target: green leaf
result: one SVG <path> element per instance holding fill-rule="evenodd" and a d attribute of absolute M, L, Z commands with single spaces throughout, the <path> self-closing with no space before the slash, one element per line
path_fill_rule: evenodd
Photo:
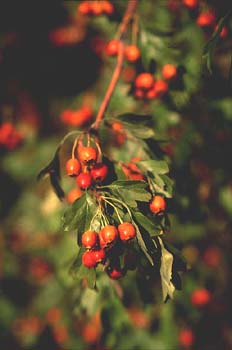
<path fill-rule="evenodd" d="M 133 124 L 133 123 L 137 125 L 140 124 L 146 124 L 150 122 L 152 122 L 152 116 L 150 115 L 141 115 L 129 113 L 125 113 L 127 114 L 118 115 L 116 120 L 118 120 L 122 122 L 127 122 L 125 123 Z"/>
<path fill-rule="evenodd" d="M 141 125 L 136 125 L 124 122 L 123 125 L 125 129 L 126 129 L 134 136 L 141 139 L 147 139 L 153 137 L 154 137 L 155 134 L 153 129 L 149 127 Z"/>
<path fill-rule="evenodd" d="M 72 230 L 77 229 L 78 234 L 78 238 L 84 232 L 90 228 L 90 224 L 93 217 L 96 213 L 98 207 L 96 202 L 95 199 L 90 196 L 88 192 L 86 192 L 72 204 L 64 214 L 62 219 L 63 221 L 63 227 L 64 231 L 68 231 Z"/>
<path fill-rule="evenodd" d="M 172 278 L 172 272 L 173 260 L 173 255 L 165 248 L 161 238 L 159 236 L 158 238 L 161 249 L 161 263 L 160 270 L 161 282 L 163 295 L 163 299 L 164 303 L 166 301 L 168 297 L 173 298 L 173 294 L 175 290 L 175 287 L 171 280 Z"/>
<path fill-rule="evenodd" d="M 165 174 L 169 172 L 169 170 L 167 162 L 162 160 L 161 161 L 157 160 L 144 160 L 146 161 L 142 161 L 136 162 L 136 165 L 145 173 L 149 172 L 159 174 Z"/>
<path fill-rule="evenodd" d="M 140 211 L 134 211 L 136 210 L 132 211 L 132 214 L 138 225 L 143 227 L 150 235 L 151 236 L 156 236 L 161 234 L 162 232 L 161 228 L 156 225 L 147 217 L 143 215 Z"/>

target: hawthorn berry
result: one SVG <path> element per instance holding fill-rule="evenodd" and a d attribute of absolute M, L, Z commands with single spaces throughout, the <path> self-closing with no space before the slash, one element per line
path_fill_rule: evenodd
<path fill-rule="evenodd" d="M 201 307 L 209 303 L 211 299 L 211 294 L 207 289 L 203 288 L 199 288 L 195 290 L 194 290 L 191 295 L 191 302 L 194 306 Z"/>
<path fill-rule="evenodd" d="M 102 6 L 101 5 L 101 1 L 91 1 L 91 11 L 93 15 L 98 16 L 102 14 L 103 12 Z"/>
<path fill-rule="evenodd" d="M 72 158 L 68 160 L 66 164 L 66 171 L 69 176 L 75 176 L 79 174 L 81 170 L 81 165 L 77 158 Z"/>
<path fill-rule="evenodd" d="M 81 239 L 82 243 L 83 246 L 89 249 L 93 248 L 97 244 L 98 240 L 98 236 L 96 232 L 92 231 L 85 231 L 83 234 Z"/>
<path fill-rule="evenodd" d="M 107 45 L 105 51 L 106 49 L 106 54 L 109 56 L 116 56 L 118 54 L 119 46 L 119 42 L 120 44 L 119 40 L 113 39 L 114 40 L 110 40 Z"/>
<path fill-rule="evenodd" d="M 95 249 L 97 250 L 93 250 L 93 254 L 96 262 L 99 263 L 103 262 L 105 259 L 106 255 L 104 249 Z"/>
<path fill-rule="evenodd" d="M 96 162 L 97 158 L 97 150 L 94 148 L 90 146 L 85 146 L 87 147 L 81 146 L 83 147 L 78 147 L 78 157 L 81 163 L 87 164 L 91 164 Z"/>
<path fill-rule="evenodd" d="M 128 222 L 121 223 L 118 227 L 119 236 L 122 241 L 127 241 L 131 239 L 135 238 L 136 234 L 136 230 L 133 224 L 132 224 Z"/>
<path fill-rule="evenodd" d="M 136 45 L 128 45 L 125 49 L 125 55 L 126 59 L 130 62 L 134 62 L 138 60 L 140 57 L 140 51 Z"/>
<path fill-rule="evenodd" d="M 191 347 L 193 345 L 194 339 L 194 335 L 191 329 L 186 329 L 188 328 L 181 330 L 179 334 L 179 343 L 184 346 L 189 347 Z"/>
<path fill-rule="evenodd" d="M 106 247 L 107 246 L 115 242 L 118 236 L 118 231 L 116 227 L 112 225 L 106 225 L 104 228 L 103 227 L 99 233 L 100 239 L 102 242 L 103 245 L 104 243 Z"/>
<path fill-rule="evenodd" d="M 137 89 L 148 90 L 152 87 L 154 83 L 154 79 L 152 75 L 149 73 L 140 73 L 136 78 L 135 82 L 135 86 Z"/>
<path fill-rule="evenodd" d="M 182 0 L 182 2 L 187 8 L 192 9 L 196 8 L 198 5 L 198 0 Z"/>
<path fill-rule="evenodd" d="M 102 10 L 105 14 L 110 15 L 114 12 L 114 8 L 112 4 L 108 1 L 103 1 L 105 0 L 101 1 L 101 4 Z"/>
<path fill-rule="evenodd" d="M 78 185 L 81 189 L 86 189 L 90 187 L 92 183 L 92 177 L 90 173 L 81 173 L 77 176 L 76 181 Z"/>
<path fill-rule="evenodd" d="M 158 195 L 157 195 L 152 198 L 152 199 L 149 206 L 151 211 L 156 214 L 159 214 L 165 211 L 166 207 L 166 203 L 165 200 L 162 196 Z"/>
<path fill-rule="evenodd" d="M 215 22 L 215 15 L 212 10 L 210 10 L 200 13 L 196 20 L 197 24 L 201 27 L 208 27 L 214 24 Z"/>
<path fill-rule="evenodd" d="M 88 1 L 82 1 L 78 6 L 78 12 L 83 15 L 87 15 L 91 13 L 91 3 Z"/>
<path fill-rule="evenodd" d="M 67 202 L 72 204 L 74 201 L 82 196 L 82 192 L 80 188 L 76 187 L 74 188 L 68 192 L 67 197 L 66 195 Z"/>
<path fill-rule="evenodd" d="M 123 277 L 124 274 L 123 273 L 122 269 L 114 267 L 114 268 L 108 270 L 107 273 L 110 278 L 116 280 L 122 277 Z"/>
<path fill-rule="evenodd" d="M 97 264 L 93 251 L 90 251 L 88 250 L 84 252 L 82 256 L 82 264 L 87 267 L 90 268 L 92 268 L 96 266 Z"/>
<path fill-rule="evenodd" d="M 94 181 L 98 182 L 102 182 L 106 177 L 108 173 L 108 167 L 103 163 L 97 163 L 91 170 L 91 175 L 94 180 Z"/>
<path fill-rule="evenodd" d="M 164 78 L 164 79 L 169 80 L 170 80 L 176 77 L 177 73 L 177 70 L 175 65 L 171 64 L 165 64 L 162 68 L 162 74 Z"/>
<path fill-rule="evenodd" d="M 160 79 L 156 81 L 154 85 L 154 89 L 157 97 L 161 97 L 165 94 L 166 94 L 168 90 L 168 86 L 166 82 L 163 80 Z"/>

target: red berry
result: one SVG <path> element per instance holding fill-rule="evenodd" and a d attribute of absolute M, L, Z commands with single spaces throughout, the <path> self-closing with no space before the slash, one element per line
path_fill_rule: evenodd
<path fill-rule="evenodd" d="M 67 194 L 66 198 L 68 202 L 72 204 L 74 201 L 82 196 L 82 192 L 80 188 L 76 187 L 74 188 Z"/>
<path fill-rule="evenodd" d="M 95 163 L 97 159 L 97 150 L 94 148 L 89 146 L 85 147 L 83 146 L 78 148 L 78 155 L 80 162 L 86 164 Z"/>
<path fill-rule="evenodd" d="M 158 214 L 164 212 L 166 208 L 166 204 L 165 199 L 161 196 L 157 195 L 155 196 L 154 196 L 150 203 L 150 209 L 153 213 Z"/>
<path fill-rule="evenodd" d="M 108 1 L 101 1 L 101 4 L 102 10 L 105 14 L 110 15 L 114 12 L 114 8 L 112 4 Z"/>
<path fill-rule="evenodd" d="M 168 87 L 167 83 L 163 80 L 160 79 L 156 81 L 154 85 L 154 89 L 157 97 L 162 97 L 166 92 L 167 94 L 168 88 Z"/>
<path fill-rule="evenodd" d="M 96 249 L 98 250 L 94 250 L 93 252 L 95 259 L 96 262 L 99 263 L 103 262 L 105 259 L 106 255 L 104 249 Z"/>
<path fill-rule="evenodd" d="M 104 241 L 106 246 L 111 244 L 114 243 L 118 236 L 118 231 L 116 227 L 112 225 L 107 225 L 99 232 L 100 238 L 102 241 L 102 245 Z"/>
<path fill-rule="evenodd" d="M 118 227 L 119 236 L 122 241 L 127 241 L 131 239 L 135 238 L 136 234 L 136 230 L 134 226 L 130 223 L 129 222 L 125 222 L 121 224 Z"/>
<path fill-rule="evenodd" d="M 125 55 L 126 59 L 130 62 L 134 62 L 138 60 L 140 56 L 140 51 L 136 45 L 130 45 L 125 48 Z"/>
<path fill-rule="evenodd" d="M 93 15 L 97 16 L 102 14 L 103 11 L 102 10 L 101 1 L 91 1 L 90 6 L 91 4 L 91 10 L 93 14 Z"/>
<path fill-rule="evenodd" d="M 153 86 L 150 90 L 145 93 L 145 98 L 149 99 L 150 100 L 154 99 L 158 97 L 159 97 L 158 94 L 157 90 L 156 89 L 156 81 Z"/>
<path fill-rule="evenodd" d="M 184 5 L 190 9 L 193 9 L 197 7 L 198 5 L 198 0 L 182 0 L 182 2 Z"/>
<path fill-rule="evenodd" d="M 81 189 L 86 189 L 90 187 L 92 183 L 92 178 L 90 173 L 81 173 L 77 176 L 76 181 L 78 185 Z"/>
<path fill-rule="evenodd" d="M 81 170 L 81 165 L 77 158 L 72 158 L 68 160 L 66 164 L 66 171 L 69 176 L 75 176 L 79 174 Z"/>
<path fill-rule="evenodd" d="M 149 73 L 142 73 L 138 75 L 135 81 L 135 87 L 138 89 L 148 90 L 152 87 L 154 83 L 154 79 L 152 75 Z"/>
<path fill-rule="evenodd" d="M 171 64 L 165 64 L 162 68 L 162 73 L 163 77 L 167 80 L 170 80 L 176 77 L 177 73 L 177 69 L 176 69 L 175 65 Z"/>
<path fill-rule="evenodd" d="M 91 170 L 91 174 L 93 179 L 97 182 L 102 182 L 106 177 L 108 173 L 108 168 L 105 164 L 101 163 L 97 163 Z"/>
<path fill-rule="evenodd" d="M 110 41 L 109 41 L 107 45 L 105 51 L 106 49 L 106 54 L 109 56 L 116 56 L 118 54 L 119 44 L 120 43 L 119 40 L 114 39 Z"/>
<path fill-rule="evenodd" d="M 91 5 L 89 1 L 84 1 L 80 3 L 78 7 L 78 12 L 83 15 L 87 15 L 90 14 L 91 10 Z"/>
<path fill-rule="evenodd" d="M 215 20 L 215 16 L 213 12 L 213 11 L 210 10 L 205 12 L 200 13 L 196 20 L 198 25 L 201 27 L 208 27 L 214 24 Z"/>
<path fill-rule="evenodd" d="M 92 231 L 87 231 L 83 233 L 82 238 L 82 245 L 87 248 L 89 249 L 94 247 L 94 245 L 95 247 L 98 241 L 98 236 L 96 232 Z"/>
<path fill-rule="evenodd" d="M 96 267 L 97 263 L 95 259 L 94 255 L 92 251 L 85 251 L 82 256 L 82 264 L 87 267 L 90 268 Z"/>
<path fill-rule="evenodd" d="M 119 268 L 114 268 L 107 271 L 108 275 L 111 279 L 115 279 L 116 280 L 122 277 L 123 275 L 123 271 Z"/>
<path fill-rule="evenodd" d="M 138 89 L 136 87 L 134 94 L 137 99 L 145 99 L 146 97 L 146 92 L 144 90 Z"/>
<path fill-rule="evenodd" d="M 203 288 L 199 288 L 192 292 L 191 297 L 191 303 L 196 306 L 198 306 L 200 307 L 205 305 L 208 304 L 211 299 L 211 294 L 207 289 Z"/>
<path fill-rule="evenodd" d="M 194 341 L 194 335 L 191 329 L 184 329 L 180 331 L 179 336 L 179 343 L 184 346 L 189 347 L 191 347 Z"/>

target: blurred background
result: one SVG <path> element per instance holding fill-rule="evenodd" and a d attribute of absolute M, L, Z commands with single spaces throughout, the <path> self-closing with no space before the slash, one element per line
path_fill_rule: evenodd
<path fill-rule="evenodd" d="M 99 277 L 99 291 L 90 290 L 70 276 L 69 269 L 77 252 L 76 233 L 63 233 L 61 226 L 61 217 L 67 205 L 74 200 L 73 181 L 64 176 L 63 183 L 67 199 L 60 203 L 47 180 L 36 182 L 37 174 L 51 159 L 59 142 L 68 131 L 88 126 L 94 119 L 115 66 L 115 58 L 107 56 L 105 46 L 113 38 L 126 7 L 126 1 L 118 0 L 111 2 L 113 10 L 107 14 L 93 13 L 85 16 L 79 6 L 84 1 L 34 2 L 0 3 L 0 165 L 0 342 L 6 350 L 55 350 L 59 349 L 82 350 L 90 349 L 157 350 L 232 350 L 231 256 L 232 240 L 231 232 L 232 200 L 231 162 L 232 146 L 231 129 L 232 123 L 232 25 L 230 16 L 225 17 L 231 10 L 231 3 L 226 1 L 141 0 L 138 5 L 139 22 L 137 44 L 141 51 L 141 60 L 135 64 L 125 63 L 119 82 L 108 109 L 108 114 L 114 116 L 127 112 L 153 115 L 154 130 L 170 165 L 171 176 L 175 182 L 174 198 L 168 202 L 171 226 L 168 239 L 180 250 L 187 261 L 189 269 L 182 277 L 182 291 L 176 291 L 174 301 L 162 302 L 160 284 L 137 280 L 132 272 L 119 282 L 112 281 L 106 277 Z M 148 100 L 135 94 L 133 83 L 137 74 L 146 69 L 159 78 L 162 65 L 172 63 L 177 69 L 177 79 L 168 83 L 168 90 L 164 95 Z M 224 17 L 223 29 L 212 52 L 212 75 L 207 68 L 207 54 L 202 58 L 203 48 L 215 32 L 216 24 Z M 114 131 L 112 151 L 128 162 L 124 149 L 125 137 L 122 129 Z M 64 149 L 61 163 L 68 159 Z M 129 32 L 125 40 L 131 41 Z"/>

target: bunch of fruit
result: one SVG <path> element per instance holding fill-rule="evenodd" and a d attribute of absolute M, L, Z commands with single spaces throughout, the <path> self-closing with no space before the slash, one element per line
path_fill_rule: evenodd
<path fill-rule="evenodd" d="M 23 136 L 20 131 L 17 130 L 14 125 L 10 122 L 4 122 L 0 127 L 0 146 L 1 146 L 8 150 L 13 150 L 22 143 L 23 139 Z"/>
<path fill-rule="evenodd" d="M 114 7 L 113 6 L 109 1 L 105 0 L 98 1 L 96 0 L 94 1 L 81 1 L 78 6 L 78 12 L 82 15 L 89 15 L 93 16 L 106 15 L 112 15 L 114 11 Z"/>

